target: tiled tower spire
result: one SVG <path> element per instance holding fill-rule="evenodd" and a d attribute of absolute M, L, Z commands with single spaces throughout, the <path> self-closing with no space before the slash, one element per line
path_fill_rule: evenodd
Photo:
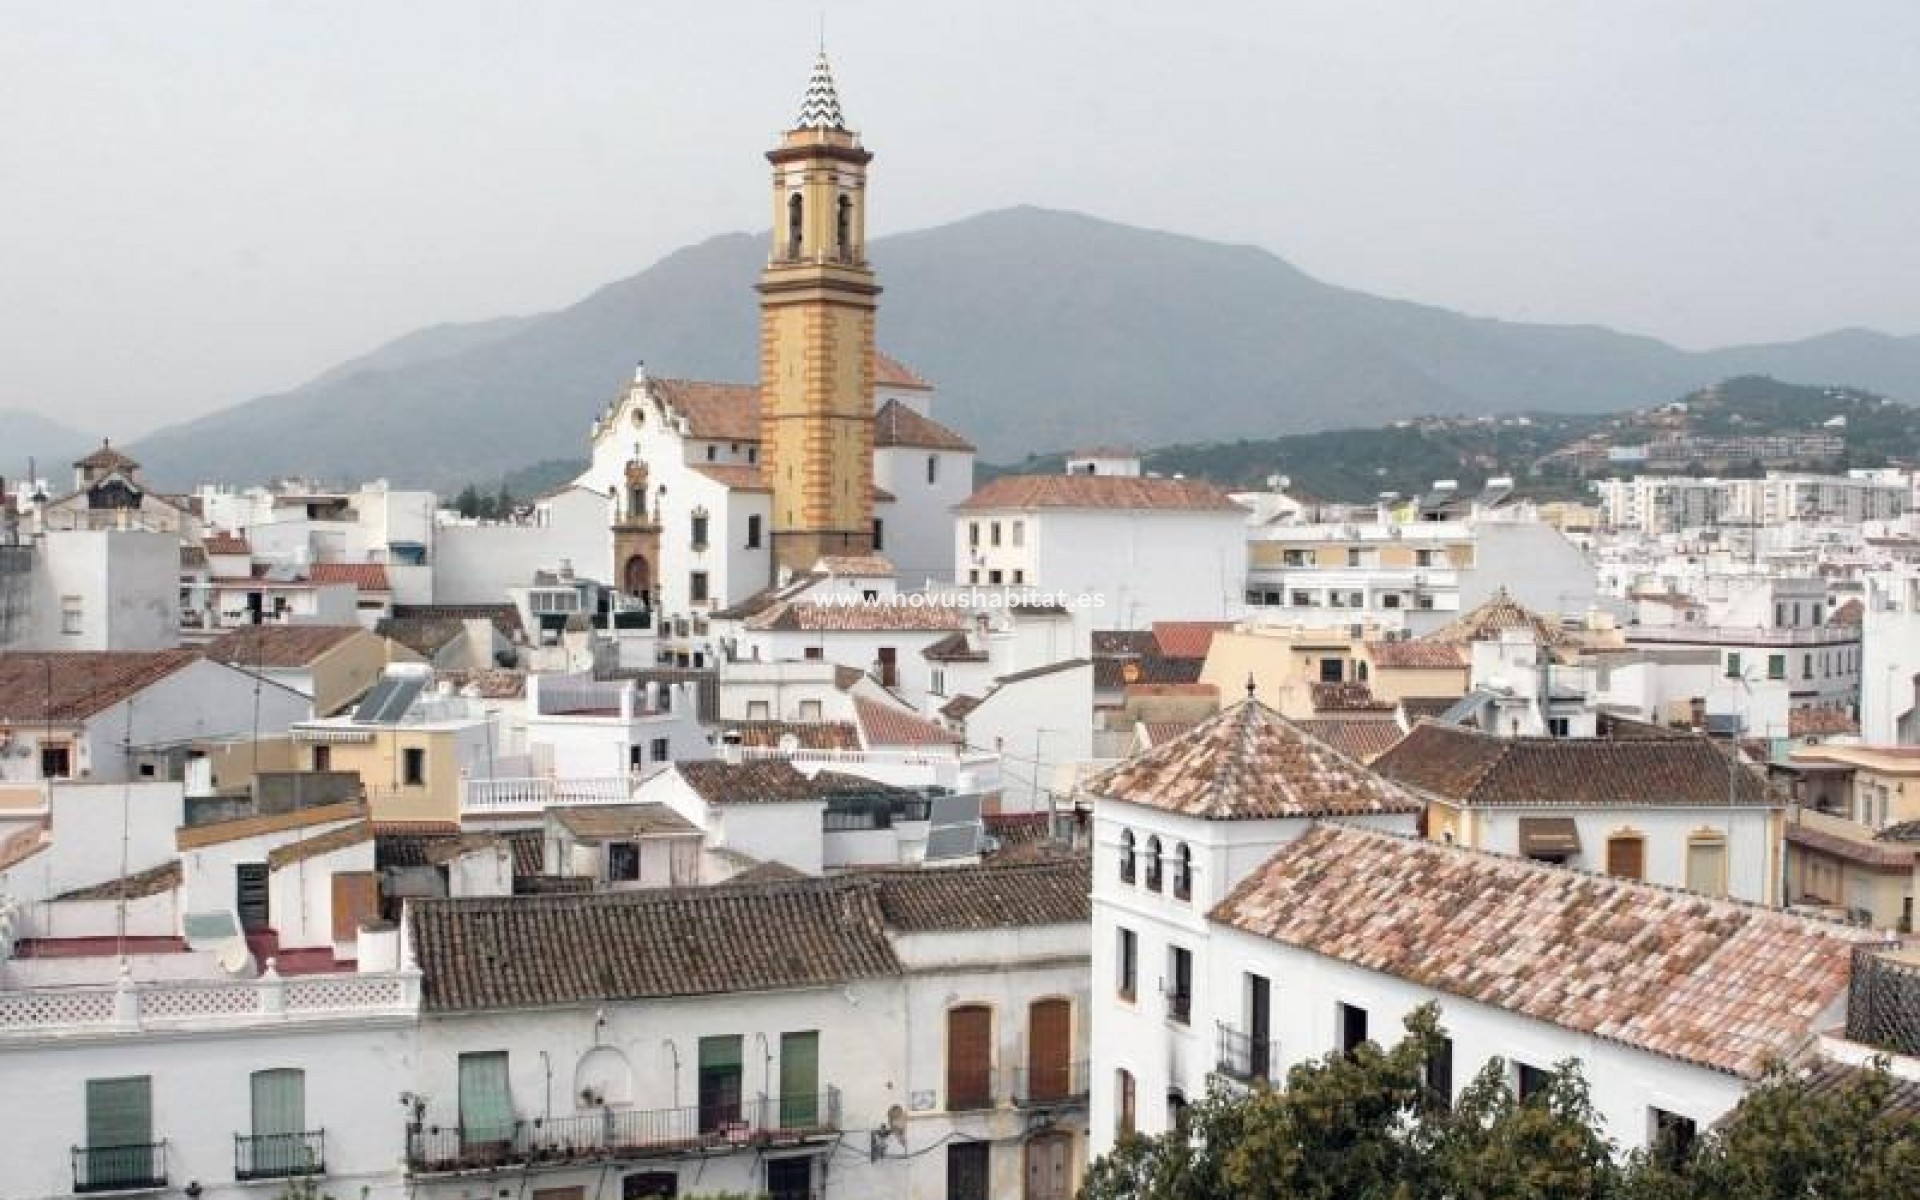
<path fill-rule="evenodd" d="M 794 128 L 842 130 L 846 128 L 826 52 L 822 48 L 814 66 L 800 112 Z"/>

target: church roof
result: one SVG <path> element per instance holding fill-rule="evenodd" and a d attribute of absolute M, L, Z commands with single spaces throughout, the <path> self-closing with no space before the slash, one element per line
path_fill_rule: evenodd
<path fill-rule="evenodd" d="M 845 130 L 846 126 L 826 53 L 822 48 L 813 69 L 794 129 L 805 129 Z"/>
<path fill-rule="evenodd" d="M 701 439 L 758 442 L 760 435 L 760 398 L 758 385 L 666 379 L 652 381 L 657 396 L 688 422 L 688 436 Z"/>
<path fill-rule="evenodd" d="M 931 383 L 900 361 L 877 349 L 874 354 L 874 369 L 876 385 L 901 390 L 934 390 Z"/>
<path fill-rule="evenodd" d="M 107 470 L 136 468 L 139 464 L 126 455 L 112 448 L 109 441 L 103 437 L 101 447 L 72 464 L 77 468 Z"/>
<path fill-rule="evenodd" d="M 1555 648 L 1570 639 L 1557 622 L 1519 603 L 1501 586 L 1489 599 L 1476 608 L 1428 635 L 1427 641 L 1460 644 L 1472 642 L 1498 640 L 1504 631 L 1521 630 L 1530 633 L 1537 645 Z"/>
<path fill-rule="evenodd" d="M 1051 508 L 1069 508 L 1115 510 L 1173 510 L 1239 512 L 1240 508 L 1224 490 L 1206 481 L 1144 477 L 1057 474 L 1053 475 L 1008 475 L 990 481 L 957 507 L 964 511 L 1003 509 L 1029 510 Z"/>
<path fill-rule="evenodd" d="M 902 447 L 971 452 L 976 449 L 973 444 L 949 428 L 921 414 L 898 400 L 889 400 L 875 415 L 874 442 L 875 448 Z"/>

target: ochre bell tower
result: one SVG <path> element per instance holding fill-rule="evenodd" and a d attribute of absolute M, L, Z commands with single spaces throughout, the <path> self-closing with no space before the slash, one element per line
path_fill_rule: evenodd
<path fill-rule="evenodd" d="M 771 492 L 771 564 L 776 581 L 782 569 L 809 571 L 822 555 L 866 555 L 873 551 L 873 377 L 875 314 L 880 291 L 865 254 L 866 167 L 872 156 L 845 125 L 824 50 L 816 63 L 797 123 L 766 156 L 773 167 L 773 235 L 770 257 L 758 288 L 761 298 L 761 460 L 763 477 Z"/>

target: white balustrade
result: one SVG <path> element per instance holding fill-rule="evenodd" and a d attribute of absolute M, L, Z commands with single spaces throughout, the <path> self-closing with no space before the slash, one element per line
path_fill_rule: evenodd
<path fill-rule="evenodd" d="M 267 977 L 245 981 L 166 981 L 150 983 L 0 991 L 0 1040 L 53 1034 L 133 1032 L 142 1029 L 269 1026 L 335 1018 L 412 1017 L 419 1008 L 419 977 L 411 972 Z"/>

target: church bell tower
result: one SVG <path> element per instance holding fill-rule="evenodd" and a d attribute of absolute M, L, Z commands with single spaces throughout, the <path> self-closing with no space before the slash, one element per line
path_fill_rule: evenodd
<path fill-rule="evenodd" d="M 763 478 L 771 492 L 771 561 L 776 580 L 784 567 L 797 573 L 811 569 L 822 555 L 864 555 L 873 550 L 873 423 L 875 314 L 880 290 L 865 254 L 866 168 L 872 157 L 845 123 L 824 50 L 816 62 L 798 119 L 767 157 L 773 168 L 773 234 L 768 263 L 757 289 L 761 298 L 761 461 Z"/>

